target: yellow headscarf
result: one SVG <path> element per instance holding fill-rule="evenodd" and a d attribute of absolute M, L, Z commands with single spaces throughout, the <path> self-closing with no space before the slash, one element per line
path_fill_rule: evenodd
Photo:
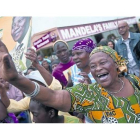
<path fill-rule="evenodd" d="M 123 72 L 127 72 L 127 65 L 125 65 L 129 62 L 127 60 L 122 57 L 123 56 L 118 55 L 116 51 L 110 47 L 106 46 L 99 46 L 101 47 L 97 47 L 94 49 L 93 50 L 90 54 L 90 57 L 94 54 L 98 52 L 103 52 L 107 54 L 115 61 L 118 66 L 118 74 L 122 73 Z"/>

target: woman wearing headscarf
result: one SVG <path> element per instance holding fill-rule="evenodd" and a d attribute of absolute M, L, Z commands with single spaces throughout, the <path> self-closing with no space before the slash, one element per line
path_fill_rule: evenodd
<path fill-rule="evenodd" d="M 93 122 L 102 123 L 106 122 L 113 123 L 136 123 L 140 122 L 140 91 L 138 87 L 140 86 L 140 79 L 133 75 L 129 76 L 134 80 L 136 84 L 124 77 L 119 77 L 120 73 L 127 71 L 126 66 L 126 61 L 122 57 L 118 55 L 116 51 L 109 47 L 105 46 L 98 47 L 93 50 L 90 56 L 90 66 L 91 72 L 93 76 L 97 83 L 87 85 L 81 83 L 73 87 L 69 88 L 65 90 L 59 90 L 55 91 L 48 88 L 40 86 L 36 83 L 32 82 L 26 78 L 18 74 L 13 64 L 14 64 L 7 53 L 5 47 L 3 43 L 0 48 L 0 56 L 2 60 L 0 63 L 1 67 L 0 66 L 0 71 L 3 78 L 11 83 L 21 90 L 26 93 L 26 95 L 39 101 L 48 106 L 50 106 L 62 111 L 77 111 L 83 113 L 90 118 Z M 29 58 L 33 55 L 33 52 L 26 53 L 26 57 Z M 8 72 L 12 72 L 9 74 Z"/>
<path fill-rule="evenodd" d="M 72 56 L 73 60 L 75 63 L 71 68 L 71 81 L 73 86 L 77 85 L 77 84 L 86 82 L 88 84 L 95 83 L 95 80 L 92 75 L 90 71 L 89 60 L 89 56 L 92 51 L 95 47 L 96 45 L 93 41 L 93 40 L 89 38 L 84 38 L 86 39 L 81 39 L 75 43 L 72 49 Z M 91 122 L 87 117 L 80 113 L 77 114 L 75 111 L 73 114 L 80 118 L 85 122 L 87 123 Z M 68 81 L 70 81 L 69 79 Z M 70 83 L 69 84 L 70 86 Z"/>
<path fill-rule="evenodd" d="M 87 39 L 82 39 L 75 43 L 75 44 L 72 49 L 72 54 L 73 60 L 75 63 L 76 64 L 71 67 L 71 77 L 73 85 L 80 84 L 78 83 L 83 83 L 88 80 L 90 84 L 91 83 L 95 83 L 95 80 L 92 75 L 90 71 L 89 60 L 89 56 L 92 51 L 95 48 L 96 44 L 89 38 L 85 38 Z"/>

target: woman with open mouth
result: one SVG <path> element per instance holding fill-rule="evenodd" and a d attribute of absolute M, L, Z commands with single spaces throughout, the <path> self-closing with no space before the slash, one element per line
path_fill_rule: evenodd
<path fill-rule="evenodd" d="M 96 44 L 89 38 L 85 38 L 80 40 L 75 43 L 72 49 L 72 54 L 73 60 L 75 63 L 76 64 L 71 67 L 71 77 L 73 85 L 75 86 L 76 84 L 83 83 L 88 80 L 88 84 L 95 83 L 95 80 L 92 75 L 90 71 L 89 60 L 89 56 L 92 51 L 96 46 Z"/>
<path fill-rule="evenodd" d="M 70 82 L 72 82 L 72 84 L 69 83 L 69 85 L 73 85 L 74 86 L 80 83 L 84 83 L 89 84 L 94 83 L 96 82 L 91 73 L 89 63 L 89 58 L 90 54 L 92 51 L 96 46 L 96 45 L 93 41 L 93 40 L 89 38 L 84 38 L 86 39 L 81 39 L 75 43 L 72 49 L 72 55 L 73 61 L 76 63 L 72 66 L 71 67 L 71 80 L 67 80 Z M 90 119 L 85 116 L 81 113 L 78 113 L 74 112 L 73 114 L 82 119 L 84 121 L 82 122 L 91 123 Z"/>
<path fill-rule="evenodd" d="M 136 123 L 140 122 L 140 88 L 139 90 L 140 83 L 140 79 L 133 75 L 128 75 L 131 80 L 124 77 L 124 76 L 120 77 L 119 75 L 123 72 L 127 72 L 126 61 L 122 57 L 118 55 L 116 51 L 109 47 L 105 46 L 98 47 L 93 50 L 90 55 L 90 61 L 89 61 L 91 72 L 93 76 L 97 82 L 93 84 L 89 84 L 89 85 L 81 83 L 73 87 L 62 90 L 55 90 L 57 91 L 52 90 L 47 87 L 43 87 L 18 74 L 15 68 L 12 60 L 9 55 L 5 45 L 0 41 L 0 73 L 2 78 L 6 80 L 18 88 L 22 91 L 28 96 L 37 100 L 48 106 L 55 108 L 59 110 L 68 112 L 71 111 L 75 111 L 83 113 L 88 117 L 94 122 L 99 123 Z M 35 52 L 32 48 L 30 52 L 26 53 L 26 57 L 32 59 Z"/>

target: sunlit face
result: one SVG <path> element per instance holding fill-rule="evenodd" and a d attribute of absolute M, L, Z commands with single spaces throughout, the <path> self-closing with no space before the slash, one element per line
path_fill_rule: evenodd
<path fill-rule="evenodd" d="M 112 42 L 108 42 L 108 46 L 112 48 L 113 50 L 114 48 L 113 43 Z"/>
<path fill-rule="evenodd" d="M 24 37 L 27 32 L 29 25 L 29 18 L 27 17 L 14 17 L 14 19 L 12 25 L 11 35 L 12 35 L 14 41 L 16 42 L 20 42 L 21 43 Z"/>
<path fill-rule="evenodd" d="M 129 31 L 129 27 L 126 22 L 119 22 L 118 25 L 118 31 L 120 35 L 124 35 L 128 33 Z"/>
<path fill-rule="evenodd" d="M 55 52 L 56 50 L 56 54 L 59 60 L 63 63 L 68 63 L 69 61 L 69 51 L 65 43 L 61 43 L 61 42 L 57 44 L 56 48 Z"/>
<path fill-rule="evenodd" d="M 100 52 L 93 54 L 90 58 L 90 66 L 91 72 L 94 78 L 97 82 L 99 84 L 103 87 L 105 88 L 108 87 L 114 83 L 114 82 L 117 78 L 118 77 L 117 72 L 117 66 L 116 64 L 110 56 L 105 53 L 101 52 Z"/>
<path fill-rule="evenodd" d="M 42 64 L 42 66 L 46 69 L 50 68 L 49 67 L 49 65 L 47 61 L 43 61 Z"/>
<path fill-rule="evenodd" d="M 80 69 L 87 67 L 89 64 L 89 53 L 85 52 L 87 51 L 81 50 L 73 50 L 72 53 L 73 60 L 79 69 Z"/>
<path fill-rule="evenodd" d="M 49 110 L 47 113 L 46 111 L 40 104 L 35 101 L 31 100 L 30 103 L 29 108 L 33 115 L 33 122 L 38 123 L 50 123 L 51 122 L 51 118 L 49 116 Z"/>

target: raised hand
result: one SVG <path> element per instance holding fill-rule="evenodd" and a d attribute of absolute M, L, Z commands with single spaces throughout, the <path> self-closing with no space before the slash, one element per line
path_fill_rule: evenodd
<path fill-rule="evenodd" d="M 3 56 L 9 53 L 8 52 L 8 51 L 4 43 L 0 40 L 0 67 L 1 69 L 2 68 L 3 62 L 2 63 L 3 59 Z M 0 75 L 1 75 L 2 71 L 1 70 L 0 68 Z"/>
<path fill-rule="evenodd" d="M 4 43 L 0 40 L 0 74 L 2 78 L 8 81 L 15 79 L 18 75 L 17 71 L 16 70 L 15 66 L 10 55 L 9 54 L 9 53 Z"/>
<path fill-rule="evenodd" d="M 81 79 L 77 80 L 81 83 L 90 84 L 92 83 L 90 78 L 89 78 L 88 74 L 84 72 L 80 72 L 79 75 L 83 76 L 83 79 Z"/>
<path fill-rule="evenodd" d="M 31 60 L 32 61 L 32 65 L 35 67 L 37 67 L 35 66 L 39 64 L 37 57 L 37 55 L 34 49 L 30 48 L 29 48 L 27 52 L 25 54 L 27 59 Z"/>

